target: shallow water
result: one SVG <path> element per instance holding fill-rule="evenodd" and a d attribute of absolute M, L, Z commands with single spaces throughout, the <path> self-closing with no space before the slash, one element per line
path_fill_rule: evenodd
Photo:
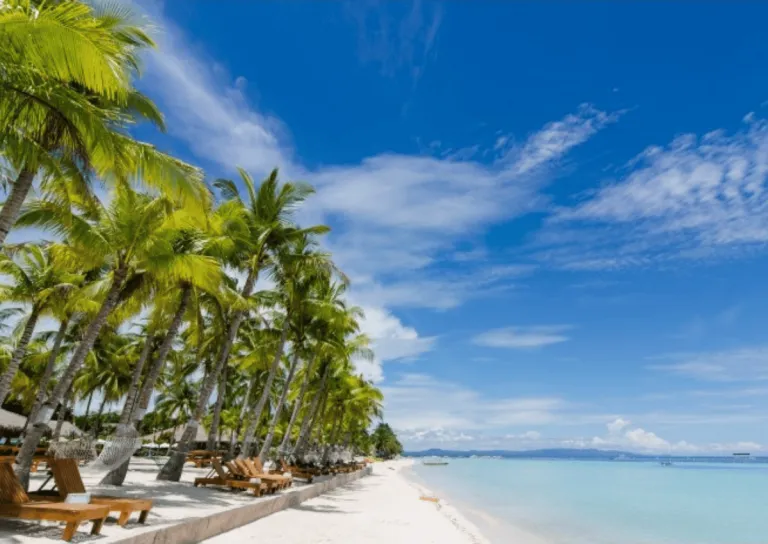
<path fill-rule="evenodd" d="M 418 459 L 413 470 L 418 479 L 434 491 L 445 495 L 458 505 L 481 511 L 498 522 L 489 536 L 495 542 L 503 543 L 504 523 L 509 523 L 541 536 L 554 544 L 768 544 L 768 464 L 744 463 L 680 463 L 667 467 L 654 462 L 624 462 L 540 460 L 452 459 L 448 466 L 423 466 Z"/>

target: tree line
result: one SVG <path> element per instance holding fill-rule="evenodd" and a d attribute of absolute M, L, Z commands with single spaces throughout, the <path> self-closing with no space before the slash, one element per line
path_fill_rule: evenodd
<path fill-rule="evenodd" d="M 372 357 L 368 338 L 359 330 L 363 312 L 345 300 L 349 281 L 321 245 L 327 225 L 298 225 L 294 212 L 314 191 L 308 184 L 280 180 L 276 169 L 259 184 L 242 168 L 235 179 L 206 180 L 203 171 L 133 137 L 130 129 L 143 122 L 165 130 L 163 112 L 135 87 L 144 51 L 156 47 L 143 22 L 121 4 L 90 4 L 81 1 L 1 0 L 0 11 L 0 176 L 7 195 L 0 211 L 0 303 L 0 326 L 19 320 L 0 347 L 0 404 L 15 405 L 29 415 L 15 471 L 26 485 L 34 453 L 54 418 L 63 421 L 77 403 L 87 406 L 84 421 L 94 435 L 108 427 L 117 438 L 134 436 L 140 429 L 183 428 L 183 433 L 158 479 L 179 480 L 187 452 L 202 424 L 207 428 L 209 450 L 224 436 L 231 454 L 294 455 L 318 448 L 326 462 L 334 445 L 369 452 L 374 444 L 368 430 L 382 410 L 382 392 L 355 372 L 354 360 Z M 42 239 L 26 243 L 9 243 L 8 234 L 23 227 L 41 230 Z M 105 483 L 122 484 L 129 461 L 107 474 Z M 37 331 L 42 320 L 58 324 L 54 331 Z M 120 408 L 107 419 L 103 411 L 112 404 Z M 147 411 L 155 394 L 154 411 Z"/>

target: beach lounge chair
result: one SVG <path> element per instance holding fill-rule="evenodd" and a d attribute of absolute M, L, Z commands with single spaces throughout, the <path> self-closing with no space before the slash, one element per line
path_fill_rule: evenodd
<path fill-rule="evenodd" d="M 263 482 L 267 484 L 270 493 L 274 493 L 276 491 L 285 487 L 284 481 L 275 475 L 268 474 L 262 471 L 258 471 L 253 463 L 248 459 L 234 459 L 234 464 L 237 468 L 240 474 L 245 475 L 246 478 L 258 478 Z"/>
<path fill-rule="evenodd" d="M 30 497 L 50 500 L 65 500 L 70 493 L 87 493 L 78 466 L 76 459 L 59 459 L 49 458 L 48 462 L 58 491 L 58 496 L 52 496 L 44 492 L 32 493 Z M 97 495 L 91 495 L 90 504 L 102 505 L 108 507 L 109 511 L 119 513 L 118 525 L 125 526 L 133 512 L 140 512 L 138 522 L 144 524 L 152 505 L 152 499 L 139 499 Z"/>
<path fill-rule="evenodd" d="M 92 504 L 71 504 L 60 502 L 32 502 L 13 472 L 12 464 L 4 461 L 0 466 L 0 517 L 27 520 L 46 520 L 66 523 L 62 538 L 66 541 L 71 541 L 79 525 L 84 522 L 93 521 L 91 535 L 99 535 L 104 519 L 110 514 L 107 506 Z"/>
<path fill-rule="evenodd" d="M 220 459 L 221 455 L 217 451 L 205 450 L 195 450 L 188 452 L 186 462 L 193 462 L 197 468 L 203 468 L 211 465 L 213 459 Z"/>
<path fill-rule="evenodd" d="M 281 473 L 290 472 L 293 476 L 304 479 L 311 483 L 314 477 L 320 474 L 321 472 L 309 469 L 304 469 L 297 466 L 287 464 L 284 458 L 280 458 L 279 461 L 280 468 L 278 469 Z"/>
<path fill-rule="evenodd" d="M 234 489 L 251 489 L 255 495 L 261 496 L 269 491 L 269 485 L 264 482 L 253 482 L 240 474 L 236 474 L 230 469 L 228 474 L 224 469 L 217 458 L 212 461 L 212 470 L 205 478 L 196 478 L 194 482 L 195 487 L 208 485 L 221 486 L 225 486 Z"/>
<path fill-rule="evenodd" d="M 268 477 L 276 479 L 280 484 L 282 488 L 286 488 L 292 486 L 292 477 L 288 476 L 275 474 L 271 474 L 267 471 L 264 468 L 259 457 L 257 456 L 250 459 L 246 459 L 246 464 L 250 464 L 252 471 L 254 470 L 259 473 L 267 475 Z"/>

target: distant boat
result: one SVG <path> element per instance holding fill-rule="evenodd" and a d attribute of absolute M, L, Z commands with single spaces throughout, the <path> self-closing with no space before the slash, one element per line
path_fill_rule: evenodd
<path fill-rule="evenodd" d="M 673 466 L 673 462 L 670 460 L 662 460 L 664 461 L 660 461 L 660 465 L 663 466 Z"/>
<path fill-rule="evenodd" d="M 421 464 L 428 466 L 441 466 L 448 465 L 448 461 L 440 459 L 435 459 L 431 460 L 424 460 Z"/>

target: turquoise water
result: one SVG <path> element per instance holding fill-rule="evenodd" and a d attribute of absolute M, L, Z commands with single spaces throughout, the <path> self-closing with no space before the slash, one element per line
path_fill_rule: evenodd
<path fill-rule="evenodd" d="M 666 468 L 654 462 L 620 462 L 536 460 L 452 459 L 448 466 L 431 467 L 421 465 L 419 459 L 413 469 L 417 480 L 461 507 L 482 511 L 500 522 L 488 536 L 495 543 L 505 544 L 502 525 L 507 522 L 543 537 L 554 544 L 768 544 L 768 464 L 680 463 Z"/>

